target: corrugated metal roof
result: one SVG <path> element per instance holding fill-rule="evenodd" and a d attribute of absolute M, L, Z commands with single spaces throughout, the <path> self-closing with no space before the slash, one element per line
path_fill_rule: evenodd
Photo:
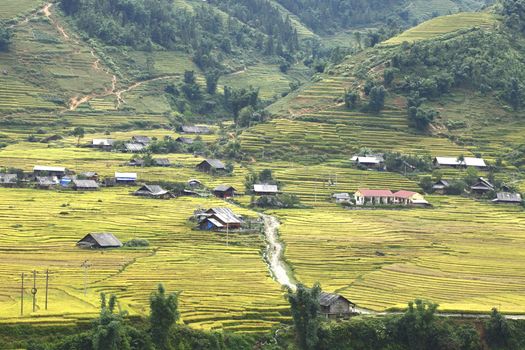
<path fill-rule="evenodd" d="M 209 164 L 212 167 L 216 169 L 224 169 L 225 167 L 225 166 L 220 160 L 216 159 L 206 159 L 205 161 L 201 162 L 201 164 L 205 162 Z"/>
<path fill-rule="evenodd" d="M 66 170 L 66 168 L 65 167 L 55 166 L 50 166 L 36 165 L 35 167 L 34 165 L 33 171 L 39 171 L 58 172 L 65 172 Z"/>
<path fill-rule="evenodd" d="M 319 300 L 319 304 L 324 307 L 328 307 L 329 306 L 336 302 L 337 300 L 342 299 L 354 306 L 356 305 L 354 304 L 344 297 L 340 295 L 332 293 L 320 292 L 318 300 Z"/>
<path fill-rule="evenodd" d="M 175 140 L 178 142 L 185 144 L 192 144 L 194 143 L 194 139 L 191 138 L 179 137 Z"/>
<path fill-rule="evenodd" d="M 497 202 L 506 202 L 521 203 L 522 199 L 521 194 L 517 193 L 504 192 L 500 192 L 496 194 L 496 198 L 492 201 Z"/>
<path fill-rule="evenodd" d="M 120 247 L 123 245 L 122 244 L 113 234 L 109 233 L 90 233 L 87 235 L 81 240 L 77 243 L 82 243 L 86 238 L 90 236 L 96 241 L 99 246 L 107 248 L 114 247 Z"/>
<path fill-rule="evenodd" d="M 126 143 L 125 146 L 126 150 L 132 152 L 140 152 L 144 150 L 145 148 L 143 144 L 139 143 Z"/>
<path fill-rule="evenodd" d="M 221 192 L 225 192 L 231 190 L 235 191 L 235 188 L 229 185 L 220 185 L 216 187 L 215 186 L 214 191 Z"/>
<path fill-rule="evenodd" d="M 74 186 L 78 188 L 90 188 L 92 189 L 99 188 L 99 186 L 96 181 L 92 180 L 82 180 L 74 179 L 73 182 Z"/>
<path fill-rule="evenodd" d="M 360 193 L 365 197 L 393 197 L 393 195 L 392 191 L 384 189 L 378 190 L 362 189 L 358 189 L 359 194 Z"/>
<path fill-rule="evenodd" d="M 132 141 L 136 142 L 137 143 L 144 144 L 144 145 L 149 143 L 151 142 L 151 138 L 147 136 L 137 135 L 132 137 Z"/>
<path fill-rule="evenodd" d="M 487 166 L 484 160 L 485 159 L 479 158 L 469 157 L 465 157 L 463 162 L 460 162 L 457 157 L 435 157 L 435 161 L 440 165 L 453 166 L 460 166 L 460 165 L 464 166 L 481 167 L 485 167 Z"/>
<path fill-rule="evenodd" d="M 186 133 L 199 134 L 206 134 L 210 133 L 210 129 L 208 127 L 204 126 L 182 126 L 181 128 L 182 132 Z"/>
<path fill-rule="evenodd" d="M 38 183 L 38 185 L 43 186 L 50 186 L 57 185 L 59 182 L 57 178 L 55 177 L 43 176 L 45 177 L 37 177 L 36 179 Z"/>
<path fill-rule="evenodd" d="M 212 208 L 207 211 L 208 214 L 212 214 L 216 216 L 219 220 L 225 224 L 239 224 L 242 222 L 241 221 L 237 216 L 230 208 L 222 207 L 215 207 L 217 208 Z"/>
<path fill-rule="evenodd" d="M 278 187 L 277 185 L 265 184 L 254 184 L 254 186 L 253 188 L 255 192 L 274 193 L 278 193 Z"/>
<path fill-rule="evenodd" d="M 112 146 L 115 142 L 115 140 L 113 139 L 93 139 L 92 141 L 92 145 L 95 146 Z"/>
<path fill-rule="evenodd" d="M 332 198 L 337 199 L 350 199 L 350 194 L 348 193 L 334 193 L 332 196 Z"/>
<path fill-rule="evenodd" d="M 12 174 L 0 173 L 0 183 L 7 184 L 12 184 L 16 183 L 18 178 L 17 175 L 18 174 Z"/>
<path fill-rule="evenodd" d="M 170 160 L 167 158 L 155 158 L 154 161 L 156 165 L 163 166 L 167 166 L 171 165 Z"/>
<path fill-rule="evenodd" d="M 128 180 L 126 181 L 133 180 L 137 180 L 137 173 L 123 173 L 115 172 L 115 177 L 117 180 L 121 180 L 123 181 Z"/>
<path fill-rule="evenodd" d="M 417 194 L 418 193 L 411 191 L 401 190 L 399 191 L 394 193 L 394 197 L 406 199 L 408 199 Z"/>
<path fill-rule="evenodd" d="M 383 162 L 384 160 L 381 158 L 374 156 L 360 156 L 356 158 L 356 162 L 360 163 L 361 164 L 379 164 Z"/>

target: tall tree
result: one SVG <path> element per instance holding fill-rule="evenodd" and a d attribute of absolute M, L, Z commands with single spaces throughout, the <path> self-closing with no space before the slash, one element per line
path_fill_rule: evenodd
<path fill-rule="evenodd" d="M 180 315 L 178 309 L 178 294 L 174 293 L 167 295 L 163 284 L 158 284 L 158 290 L 150 296 L 150 313 L 151 333 L 153 341 L 159 350 L 166 350 L 171 349 L 171 346 L 169 338 L 170 330 L 179 318 Z"/>
<path fill-rule="evenodd" d="M 9 46 L 11 43 L 12 37 L 12 33 L 10 29 L 3 23 L 0 22 L 0 51 L 4 51 L 4 52 L 9 50 Z"/>
<path fill-rule="evenodd" d="M 80 145 L 80 140 L 85 137 L 85 132 L 84 128 L 80 127 L 76 127 L 72 132 L 72 135 L 76 137 L 77 137 L 77 147 L 81 146 Z"/>
<path fill-rule="evenodd" d="M 320 322 L 318 313 L 319 313 L 320 308 L 318 299 L 321 291 L 319 284 L 315 284 L 312 288 L 308 288 L 301 284 L 299 284 L 296 291 L 288 290 L 287 297 L 291 307 L 291 311 L 294 324 L 297 342 L 298 345 L 301 350 L 315 350 L 319 340 L 318 333 Z"/>
<path fill-rule="evenodd" d="M 92 343 L 93 347 L 93 350 L 131 350 L 129 339 L 126 328 L 124 324 L 124 317 L 127 313 L 120 311 L 118 313 L 114 312 L 117 305 L 117 298 L 113 295 L 110 297 L 109 302 L 106 302 L 105 294 L 101 294 L 101 309 L 99 318 L 96 322 Z"/>

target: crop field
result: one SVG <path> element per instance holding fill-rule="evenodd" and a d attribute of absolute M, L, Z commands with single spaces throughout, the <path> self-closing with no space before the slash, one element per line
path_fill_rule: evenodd
<path fill-rule="evenodd" d="M 488 312 L 494 305 L 505 312 L 524 313 L 523 307 L 525 287 L 521 266 L 525 263 L 525 256 L 522 252 L 525 244 L 524 226 L 525 214 L 522 209 L 503 205 L 499 206 L 459 197 L 430 196 L 429 200 L 435 207 L 431 209 L 386 210 L 346 210 L 342 209 L 284 210 L 274 212 L 282 219 L 281 236 L 286 245 L 286 257 L 293 266 L 296 277 L 307 285 L 319 281 L 326 290 L 338 291 L 362 307 L 380 311 L 390 308 L 402 307 L 415 298 L 425 298 L 440 303 L 442 311 L 468 310 L 472 312 Z"/>
<path fill-rule="evenodd" d="M 22 14 L 28 13 L 39 5 L 43 3 L 43 0 L 19 0 L 15 1 L 2 1 L 0 4 L 0 19 L 10 19 Z"/>
<path fill-rule="evenodd" d="M 423 23 L 404 32 L 403 33 L 384 42 L 383 45 L 396 45 L 405 42 L 414 42 L 424 40 L 432 39 L 456 32 L 460 30 L 467 30 L 474 27 L 491 27 L 495 22 L 494 14 L 486 13 L 461 13 L 452 15 L 439 17 Z"/>
<path fill-rule="evenodd" d="M 131 196 L 128 188 L 115 188 L 87 193 L 44 191 L 29 189 L 0 189 L 0 202 L 3 230 L 0 239 L 0 268 L 3 278 L 0 294 L 1 321 L 13 321 L 19 314 L 20 272 L 30 273 L 35 268 L 38 272 L 38 311 L 33 314 L 29 308 L 29 289 L 26 289 L 26 316 L 38 316 L 41 322 L 55 322 L 90 316 L 97 312 L 99 292 L 115 293 L 132 313 L 147 314 L 148 295 L 160 281 L 164 283 L 169 291 L 182 291 L 180 302 L 183 322 L 206 329 L 223 328 L 241 331 L 260 331 L 286 319 L 282 312 L 286 310 L 279 286 L 270 277 L 260 253 L 264 242 L 258 234 L 241 235 L 231 233 L 228 246 L 225 236 L 209 232 L 193 231 L 188 219 L 196 208 L 227 205 L 223 202 L 212 199 L 183 198 L 167 201 L 143 199 Z M 101 252 L 77 249 L 74 244 L 88 232 L 112 232 L 123 241 L 135 238 L 149 239 L 151 246 L 144 249 L 120 249 Z M 43 271 L 46 267 L 51 271 L 49 311 L 43 310 Z M 87 297 L 83 295 L 84 271 L 80 266 L 85 259 L 90 262 Z M 257 214 L 236 207 L 235 212 L 252 216 Z"/>

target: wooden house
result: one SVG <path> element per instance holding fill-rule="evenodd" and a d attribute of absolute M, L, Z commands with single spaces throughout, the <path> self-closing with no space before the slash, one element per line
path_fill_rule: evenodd
<path fill-rule="evenodd" d="M 196 169 L 202 172 L 206 172 L 209 173 L 215 171 L 224 171 L 226 170 L 225 166 L 220 160 L 216 159 L 207 159 L 199 163 L 196 167 Z"/>
<path fill-rule="evenodd" d="M 228 185 L 219 185 L 213 189 L 213 193 L 215 197 L 222 198 L 229 198 L 234 197 L 236 193 L 236 189 L 232 186 Z"/>
<path fill-rule="evenodd" d="M 321 292 L 318 299 L 320 307 L 320 316 L 331 319 L 344 318 L 349 317 L 355 310 L 356 305 L 344 297 L 338 294 L 329 293 Z"/>
<path fill-rule="evenodd" d="M 132 153 L 136 153 L 143 152 L 145 149 L 145 145 L 144 145 L 140 143 L 127 143 L 126 142 L 125 147 L 126 152 Z"/>
<path fill-rule="evenodd" d="M 185 137 L 179 137 L 174 141 L 184 144 L 189 145 L 194 143 L 194 139 Z"/>
<path fill-rule="evenodd" d="M 452 167 L 456 168 L 465 167 L 472 167 L 480 169 L 485 169 L 487 166 L 483 158 L 466 157 L 461 161 L 456 157 L 434 157 L 433 162 L 434 166 L 439 167 Z"/>
<path fill-rule="evenodd" d="M 152 141 L 150 137 L 146 136 L 133 136 L 131 140 L 133 142 L 131 143 L 142 144 L 143 146 L 147 146 Z"/>
<path fill-rule="evenodd" d="M 493 184 L 492 184 L 487 180 L 482 177 L 480 177 L 476 183 L 470 187 L 472 193 L 476 194 L 477 195 L 482 195 L 494 190 L 495 189 Z"/>
<path fill-rule="evenodd" d="M 89 233 L 83 238 L 77 242 L 77 246 L 83 248 L 97 249 L 112 248 L 117 248 L 122 247 L 122 243 L 111 233 Z"/>
<path fill-rule="evenodd" d="M 140 167 L 144 167 L 145 165 L 145 161 L 143 159 L 137 158 L 133 158 L 126 164 L 129 166 Z"/>
<path fill-rule="evenodd" d="M 99 178 L 98 173 L 97 173 L 93 171 L 89 171 L 87 172 L 83 172 L 80 174 L 79 174 L 81 178 L 85 179 L 90 180 L 98 181 Z"/>
<path fill-rule="evenodd" d="M 279 192 L 278 187 L 277 185 L 267 184 L 254 184 L 253 187 L 253 191 L 255 195 L 277 195 Z"/>
<path fill-rule="evenodd" d="M 14 187 L 17 185 L 18 181 L 18 175 L 16 174 L 14 174 L 0 173 L 0 186 L 5 187 Z"/>
<path fill-rule="evenodd" d="M 137 180 L 137 173 L 123 173 L 115 172 L 115 183 L 118 184 L 135 184 L 135 183 Z"/>
<path fill-rule="evenodd" d="M 435 182 L 432 187 L 433 192 L 440 194 L 445 194 L 445 193 L 450 186 L 450 183 L 447 181 L 442 179 Z"/>
<path fill-rule="evenodd" d="M 378 190 L 362 189 L 358 189 L 354 194 L 354 198 L 356 205 L 362 206 L 363 205 L 387 205 L 392 203 L 394 196 L 392 191 L 386 189 Z"/>
<path fill-rule="evenodd" d="M 174 197 L 173 194 L 159 186 L 160 185 L 148 185 L 144 184 L 144 185 L 140 187 L 137 191 L 134 192 L 134 195 L 158 199 L 169 199 Z"/>
<path fill-rule="evenodd" d="M 187 181 L 188 186 L 192 187 L 190 188 L 195 188 L 200 187 L 202 186 L 202 182 L 197 179 L 191 179 Z"/>
<path fill-rule="evenodd" d="M 78 190 L 85 191 L 91 191 L 98 190 L 99 186 L 97 182 L 93 180 L 85 180 L 73 179 L 72 182 L 73 184 L 72 188 L 75 190 L 80 191 Z"/>
<path fill-rule="evenodd" d="M 500 204 L 513 204 L 518 205 L 522 204 L 522 199 L 521 194 L 517 193 L 505 192 L 499 192 L 496 194 L 496 198 L 492 200 L 493 203 Z"/>
<path fill-rule="evenodd" d="M 60 179 L 66 175 L 67 171 L 68 170 L 64 167 L 56 166 L 47 166 L 38 165 L 34 166 L 33 171 L 34 176 L 55 176 Z"/>
<path fill-rule="evenodd" d="M 364 156 L 355 156 L 351 159 L 357 164 L 363 167 L 375 169 L 383 169 L 384 167 L 384 157 L 381 155 L 368 155 Z"/>
<path fill-rule="evenodd" d="M 223 225 L 226 229 L 237 229 L 241 228 L 242 221 L 230 208 L 220 207 L 215 208 L 208 209 L 204 214 L 207 219 L 212 218 Z"/>
<path fill-rule="evenodd" d="M 91 146 L 94 148 L 96 148 L 106 150 L 111 150 L 115 142 L 115 140 L 113 139 L 93 139 L 92 142 Z"/>
<path fill-rule="evenodd" d="M 156 166 L 163 167 L 170 167 L 171 165 L 170 160 L 167 158 L 156 158 L 152 160 Z"/>
<path fill-rule="evenodd" d="M 37 176 L 36 179 L 36 186 L 41 189 L 50 189 L 54 187 L 59 185 L 59 181 L 57 177 L 49 176 Z"/>

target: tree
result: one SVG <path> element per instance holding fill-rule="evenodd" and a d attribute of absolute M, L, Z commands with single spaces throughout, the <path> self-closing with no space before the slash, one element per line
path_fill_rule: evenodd
<path fill-rule="evenodd" d="M 217 70 L 213 70 L 205 74 L 207 92 L 212 95 L 216 93 L 219 77 L 220 79 L 220 72 Z"/>
<path fill-rule="evenodd" d="M 5 52 L 9 50 L 9 45 L 11 44 L 12 36 L 12 31 L 4 24 L 0 22 L 0 51 L 1 51 Z"/>
<path fill-rule="evenodd" d="M 167 296 L 163 284 L 158 284 L 158 290 L 150 295 L 150 312 L 151 334 L 154 342 L 159 350 L 164 350 L 171 349 L 171 346 L 169 338 L 170 330 L 179 318 L 180 315 L 178 309 L 178 294 L 172 293 Z"/>
<path fill-rule="evenodd" d="M 382 86 L 374 86 L 370 91 L 369 98 L 370 96 L 368 107 L 369 110 L 373 112 L 379 112 L 384 107 L 386 92 L 385 88 Z"/>
<path fill-rule="evenodd" d="M 489 344 L 496 348 L 507 347 L 510 345 L 511 336 L 511 332 L 510 327 L 507 321 L 503 315 L 495 308 L 493 307 L 491 315 L 485 326 L 486 337 Z"/>
<path fill-rule="evenodd" d="M 422 131 L 426 131 L 428 127 L 439 113 L 433 109 L 425 109 L 418 107 L 412 106 L 408 108 L 408 114 L 409 124 L 418 130 Z"/>
<path fill-rule="evenodd" d="M 318 298 L 321 291 L 320 285 L 316 284 L 310 289 L 301 284 L 299 284 L 296 291 L 288 290 L 287 297 L 291 307 L 291 312 L 295 328 L 296 337 L 298 345 L 301 350 L 315 350 L 319 340 L 318 335 L 318 331 L 320 323 L 318 314 L 320 309 Z"/>
<path fill-rule="evenodd" d="M 390 86 L 393 81 L 394 81 L 395 77 L 395 69 L 391 68 L 386 68 L 383 73 L 383 78 L 385 86 Z"/>
<path fill-rule="evenodd" d="M 512 78 L 509 85 L 506 88 L 506 97 L 509 103 L 510 103 L 514 110 L 519 110 L 521 106 L 522 102 L 523 88 L 522 86 L 516 78 Z"/>
<path fill-rule="evenodd" d="M 127 330 L 124 324 L 124 317 L 126 313 L 122 311 L 115 313 L 115 308 L 117 305 L 117 298 L 113 295 L 110 297 L 109 302 L 106 302 L 105 294 L 101 294 L 101 309 L 99 318 L 96 322 L 92 340 L 93 350 L 130 350 L 130 340 L 127 334 Z"/>
<path fill-rule="evenodd" d="M 430 193 L 432 190 L 433 182 L 431 176 L 422 176 L 420 180 L 420 186 L 426 193 Z"/>
<path fill-rule="evenodd" d="M 80 145 L 80 141 L 85 135 L 85 130 L 81 127 L 77 127 L 72 131 L 72 135 L 76 137 L 77 137 L 77 147 L 81 146 Z"/>
<path fill-rule="evenodd" d="M 345 102 L 346 107 L 350 109 L 354 109 L 358 106 L 360 97 L 359 98 L 359 93 L 354 91 L 346 91 L 344 96 Z"/>

